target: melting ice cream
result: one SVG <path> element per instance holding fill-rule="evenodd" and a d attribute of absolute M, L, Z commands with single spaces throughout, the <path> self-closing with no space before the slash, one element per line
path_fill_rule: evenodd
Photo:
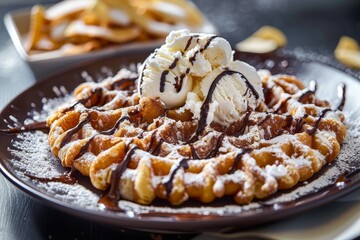
<path fill-rule="evenodd" d="M 187 110 L 191 111 L 196 119 L 200 119 L 205 107 L 207 112 L 206 123 L 214 121 L 224 125 L 228 125 L 235 121 L 249 109 L 255 109 L 264 98 L 262 90 L 261 80 L 255 68 L 243 62 L 233 60 L 233 53 L 229 42 L 222 38 L 211 34 L 201 34 L 191 33 L 187 30 L 178 30 L 170 33 L 166 40 L 165 44 L 150 55 L 143 65 L 143 69 L 139 81 L 139 90 L 142 97 L 159 98 L 165 104 L 167 108 L 178 108 L 178 112 Z"/>

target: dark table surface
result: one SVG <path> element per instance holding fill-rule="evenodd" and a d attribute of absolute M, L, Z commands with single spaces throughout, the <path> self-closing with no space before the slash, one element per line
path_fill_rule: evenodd
<path fill-rule="evenodd" d="M 199 8 L 203 11 L 219 30 L 220 35 L 229 40 L 233 45 L 253 32 L 263 25 L 271 25 L 279 28 L 285 32 L 289 42 L 286 48 L 291 50 L 309 52 L 314 52 L 331 56 L 341 35 L 348 35 L 360 41 L 360 0 L 304 0 L 300 1 L 294 0 L 244 0 L 240 1 L 232 0 L 221 1 L 211 0 L 193 0 Z M 120 229 L 75 217 L 51 208 L 27 195 L 16 188 L 0 174 L 0 239 L 149 239 L 186 239 L 191 238 L 195 235 L 177 235 L 145 233 L 129 230 Z M 0 54 L 1 58 L 0 71 L 0 110 L 18 94 L 33 84 L 36 80 L 30 68 L 19 57 L 5 29 L 3 22 L 0 22 Z M 51 3 L 55 1 L 15 0 L 0 0 L 0 19 L 10 10 L 32 6 L 36 3 Z"/>

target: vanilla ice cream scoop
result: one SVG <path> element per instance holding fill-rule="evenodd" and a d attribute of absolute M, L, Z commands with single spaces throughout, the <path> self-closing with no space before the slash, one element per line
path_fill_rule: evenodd
<path fill-rule="evenodd" d="M 201 80 L 214 69 L 219 66 L 226 65 L 232 61 L 232 50 L 230 45 L 225 39 L 209 34 L 194 34 L 189 32 L 189 30 L 172 31 L 167 38 L 165 44 L 158 49 L 146 59 L 143 65 L 143 69 L 139 79 L 139 91 L 142 97 L 154 98 L 158 97 L 163 101 L 167 108 L 171 108 L 183 106 L 187 97 L 188 92 L 192 91 L 193 82 Z"/>
<path fill-rule="evenodd" d="M 213 119 L 209 113 L 207 122 L 215 121 L 224 125 L 229 125 L 237 120 L 246 112 L 250 109 L 253 110 L 257 107 L 260 101 L 264 101 L 264 97 L 262 89 L 262 85 L 260 77 L 254 67 L 251 66 L 244 62 L 238 61 L 233 61 L 226 67 L 218 67 L 203 79 L 200 83 L 201 95 L 205 96 L 209 98 L 211 93 L 211 104 L 215 105 L 214 110 Z"/>
<path fill-rule="evenodd" d="M 142 72 L 139 78 L 139 91 L 142 97 L 155 98 L 159 98 L 165 104 L 167 108 L 173 108 L 178 107 L 177 111 L 181 112 L 187 110 L 191 111 L 194 118 L 199 120 L 199 131 L 206 125 L 214 121 L 226 126 L 238 120 L 242 115 L 250 110 L 255 110 L 264 99 L 261 80 L 255 68 L 241 61 L 233 61 L 231 45 L 224 39 L 217 36 L 206 34 L 197 34 L 191 33 L 187 30 L 173 31 L 166 39 L 166 43 L 151 55 L 144 63 Z"/>

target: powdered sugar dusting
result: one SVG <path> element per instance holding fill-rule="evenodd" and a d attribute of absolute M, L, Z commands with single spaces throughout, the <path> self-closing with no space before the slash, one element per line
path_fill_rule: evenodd
<path fill-rule="evenodd" d="M 347 136 L 342 146 L 342 148 L 338 157 L 331 165 L 331 166 L 327 171 L 314 181 L 310 182 L 303 186 L 297 188 L 291 192 L 272 199 L 266 202 L 269 204 L 273 204 L 282 202 L 286 202 L 290 201 L 295 200 L 301 197 L 315 192 L 328 186 L 333 185 L 337 178 L 346 172 L 349 173 L 360 167 L 360 163 L 358 163 L 358 157 L 360 153 L 359 147 L 360 147 L 360 118 L 346 122 L 347 130 Z M 349 113 L 346 115 L 351 116 Z"/>
<path fill-rule="evenodd" d="M 99 198 L 98 194 L 97 194 L 92 191 L 87 189 L 83 186 L 81 184 L 77 184 L 71 185 L 58 182 L 54 182 L 42 183 L 38 183 L 38 187 L 45 189 L 47 193 L 55 198 L 66 202 L 72 204 L 78 205 L 83 207 L 87 209 L 99 209 L 97 202 Z"/>
<path fill-rule="evenodd" d="M 13 141 L 10 151 L 14 157 L 11 161 L 17 173 L 24 181 L 32 182 L 25 174 L 34 175 L 40 177 L 52 177 L 60 175 L 69 170 L 62 167 L 58 160 L 53 157 L 47 142 L 47 134 L 38 131 L 19 134 Z M 360 119 L 355 117 L 359 113 L 355 112 L 353 114 L 345 113 L 350 120 L 346 123 L 348 131 L 347 136 L 338 159 L 333 162 L 331 167 L 319 177 L 305 185 L 296 188 L 292 191 L 288 193 L 280 195 L 265 202 L 268 204 L 273 204 L 287 202 L 296 200 L 303 196 L 313 193 L 318 190 L 334 184 L 335 179 L 345 172 L 350 172 L 357 167 L 357 157 L 360 153 Z M 213 206 L 189 207 L 175 208 L 168 206 L 144 206 L 124 200 L 121 200 L 118 205 L 127 212 L 132 212 L 135 216 L 138 214 L 145 214 L 154 212 L 158 213 L 181 214 L 185 213 L 192 214 L 197 214 L 201 213 L 202 215 L 213 214 L 217 215 L 238 214 L 245 211 L 261 208 L 261 204 L 254 202 L 247 205 L 241 206 L 233 204 L 227 204 L 220 206 Z M 85 208 L 102 211 L 98 206 L 99 195 L 97 191 L 89 188 L 80 183 L 72 185 L 56 182 L 49 182 L 45 183 L 34 180 L 33 186 L 40 191 L 59 200 Z M 28 115 L 33 117 L 24 122 L 42 121 L 59 106 L 70 99 L 69 95 L 54 99 L 47 99 L 43 101 L 44 103 L 43 109 L 39 112 L 33 111 Z M 276 174 L 280 174 L 285 169 L 269 169 L 269 171 L 276 171 Z M 309 164 L 305 159 L 298 164 Z"/>
<path fill-rule="evenodd" d="M 12 146 L 9 150 L 14 157 L 11 161 L 17 174 L 25 181 L 31 184 L 36 189 L 47 195 L 70 204 L 97 211 L 104 211 L 98 206 L 99 195 L 99 191 L 92 188 L 88 178 L 88 185 L 84 185 L 84 182 L 80 182 L 73 185 L 66 184 L 59 182 L 49 182 L 45 183 L 30 179 L 26 175 L 30 174 L 39 177 L 52 177 L 60 175 L 69 170 L 62 167 L 58 159 L 53 156 L 48 145 L 47 134 L 37 131 L 36 132 L 19 134 L 12 142 Z M 302 197 L 316 192 L 321 189 L 334 185 L 336 179 L 345 172 L 351 172 L 360 167 L 357 162 L 357 158 L 360 154 L 360 110 L 356 109 L 353 113 L 346 113 L 347 124 L 347 136 L 342 146 L 341 153 L 328 169 L 323 171 L 319 177 L 287 193 L 280 194 L 266 201 L 267 204 L 274 204 L 287 202 L 297 200 Z M 205 205 L 200 203 L 195 207 L 187 207 L 175 208 L 168 206 L 144 206 L 124 200 L 120 200 L 119 206 L 133 216 L 137 214 L 156 213 L 181 213 L 200 214 L 204 215 L 211 214 L 219 215 L 236 214 L 255 209 L 261 210 L 262 204 L 255 202 L 242 206 L 228 203 Z M 23 123 L 27 124 L 37 121 L 43 121 L 57 108 L 64 103 L 72 99 L 65 88 L 60 86 L 52 88 L 57 97 L 56 99 L 41 98 L 43 107 L 41 111 L 30 111 L 28 114 L 28 119 Z M 278 166 L 274 165 L 266 169 L 274 177 L 283 176 L 287 170 L 282 165 Z M 80 74 L 86 82 L 95 82 L 104 78 L 96 76 L 91 76 L 85 71 Z M 218 177 L 216 189 L 220 192 L 222 187 L 221 184 L 233 179 L 226 179 L 226 175 Z M 306 158 L 294 160 L 292 164 L 301 166 L 311 164 Z M 12 122 L 13 126 L 22 125 L 16 118 L 10 116 L 9 118 Z M 186 181 L 201 182 L 202 178 L 196 179 L 188 177 L 192 174 L 186 174 Z M 108 68 L 102 68 L 100 72 L 107 73 L 109 76 L 113 74 Z M 242 182 L 242 175 L 237 171 L 237 180 Z M 151 183 L 156 186 L 161 179 L 157 178 Z M 224 146 L 219 152 L 226 151 L 225 147 L 230 144 L 225 142 Z M 280 141 L 284 139 L 272 139 L 275 141 Z M 190 164 L 201 164 L 201 161 Z M 108 214 L 118 214 L 113 211 Z M 345 186 L 339 184 L 339 188 Z M 296 57 L 301 60 L 301 56 Z M 35 104 L 30 105 L 35 108 Z M 125 173 L 131 175 L 129 171 Z M 182 173 L 181 169 L 178 174 Z M 323 58 L 320 62 L 324 62 Z"/>

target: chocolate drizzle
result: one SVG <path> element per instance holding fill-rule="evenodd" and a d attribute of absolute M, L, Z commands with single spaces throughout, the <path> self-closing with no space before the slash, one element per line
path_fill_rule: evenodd
<path fill-rule="evenodd" d="M 112 128 L 108 130 L 104 131 L 101 131 L 100 134 L 105 135 L 110 135 L 114 134 L 114 133 L 118 127 L 121 123 L 127 120 L 128 121 L 130 121 L 130 117 L 128 116 L 124 116 L 120 118 L 119 118 Z"/>
<path fill-rule="evenodd" d="M 135 77 L 131 78 L 121 78 L 113 82 L 110 87 L 110 90 L 114 90 L 121 87 L 124 84 L 131 83 L 129 84 L 134 84 L 138 77 Z"/>
<path fill-rule="evenodd" d="M 222 144 L 225 135 L 226 134 L 222 133 L 217 140 L 216 146 L 203 158 L 200 157 L 196 152 L 196 150 L 192 144 L 189 144 L 191 151 L 192 156 L 192 160 L 202 160 L 211 158 L 216 156 Z M 181 168 L 185 169 L 189 168 L 188 164 L 189 158 L 183 158 L 183 159 L 179 161 L 178 165 L 173 169 L 171 171 L 169 179 L 164 183 L 166 190 L 168 196 L 171 193 L 173 184 L 173 180 L 177 171 Z"/>
<path fill-rule="evenodd" d="M 257 125 L 260 126 L 266 122 L 266 121 L 270 119 L 271 115 L 269 114 L 267 114 L 264 119 L 260 121 Z"/>
<path fill-rule="evenodd" d="M 332 111 L 331 109 L 327 108 L 325 109 L 323 109 L 320 114 L 316 122 L 315 123 L 313 128 L 309 129 L 306 130 L 306 132 L 310 135 L 314 135 L 318 128 L 321 120 L 326 114 L 327 112 Z"/>
<path fill-rule="evenodd" d="M 175 58 L 171 65 L 170 64 L 169 68 L 163 71 L 160 78 L 160 92 L 164 92 L 165 91 L 165 87 L 166 77 L 169 73 L 169 70 L 173 69 L 176 67 L 177 63 L 179 60 L 179 58 Z M 199 50 L 195 52 L 193 56 L 188 59 L 192 66 L 196 60 L 196 54 L 201 53 L 208 48 L 212 40 L 218 37 L 219 36 L 213 36 L 208 39 L 208 40 L 204 46 L 204 47 Z M 179 77 L 175 77 L 175 87 L 178 93 L 181 89 L 182 88 L 183 80 L 188 73 L 189 75 L 190 69 L 191 68 L 187 68 L 186 73 L 182 73 Z M 194 35 L 189 38 L 189 39 L 185 47 L 184 52 L 188 49 L 190 45 L 193 38 L 194 37 L 198 37 L 198 35 Z M 141 84 L 142 82 L 143 75 L 141 78 Z"/>
<path fill-rule="evenodd" d="M 171 171 L 168 181 L 165 182 L 164 185 L 166 189 L 166 193 L 168 197 L 169 196 L 172 190 L 173 185 L 173 181 L 175 176 L 177 172 L 180 168 L 187 169 L 189 168 L 188 161 L 191 159 L 187 158 L 184 158 L 179 161 L 177 166 L 173 169 Z"/>
<path fill-rule="evenodd" d="M 194 35 L 192 35 L 188 40 L 186 45 L 184 49 L 184 52 L 186 52 L 190 46 L 193 38 L 195 38 L 193 37 L 198 38 L 200 36 L 196 34 Z M 197 39 L 197 42 L 198 44 L 198 40 L 200 39 Z"/>
<path fill-rule="evenodd" d="M 211 42 L 216 38 L 217 38 L 219 37 L 215 35 L 211 37 L 210 37 L 203 48 L 200 49 L 200 53 L 201 53 L 208 48 Z"/>
<path fill-rule="evenodd" d="M 213 93 L 215 90 L 218 83 L 224 76 L 228 75 L 239 74 L 241 77 L 245 82 L 247 86 L 251 91 L 255 98 L 258 99 L 259 95 L 257 91 L 256 91 L 254 87 L 242 73 L 235 71 L 229 70 L 225 70 L 218 75 L 212 83 L 210 87 L 209 91 L 204 102 L 202 106 L 201 105 L 200 117 L 197 130 L 196 133 L 198 135 L 203 132 L 206 126 L 206 122 L 208 114 L 211 101 L 212 101 Z"/>
<path fill-rule="evenodd" d="M 111 186 L 109 192 L 105 195 L 101 197 L 98 203 L 104 205 L 106 209 L 115 210 L 120 210 L 118 206 L 118 202 L 121 198 L 119 190 L 119 186 L 120 180 L 122 175 L 126 169 L 128 164 L 130 161 L 132 156 L 138 148 L 138 147 L 135 146 L 130 149 L 126 154 L 122 161 L 118 164 L 115 170 L 113 170 L 111 178 Z"/>
<path fill-rule="evenodd" d="M 193 56 L 189 58 L 189 62 L 190 62 L 192 66 L 196 60 L 196 55 L 201 51 L 196 51 Z"/>
<path fill-rule="evenodd" d="M 196 152 L 196 150 L 193 145 L 194 144 L 189 144 L 191 150 L 192 158 L 195 159 L 200 159 L 200 158 Z"/>
<path fill-rule="evenodd" d="M 166 77 L 169 72 L 169 70 L 164 70 L 161 75 L 160 82 L 160 92 L 164 92 L 165 88 L 165 85 Z"/>
<path fill-rule="evenodd" d="M 174 69 L 176 67 L 177 63 L 179 60 L 179 58 L 175 58 L 173 62 L 169 67 L 169 69 Z"/>
<path fill-rule="evenodd" d="M 201 53 L 207 49 L 212 41 L 216 38 L 219 37 L 215 35 L 215 36 L 210 37 L 207 41 L 203 48 L 200 49 L 194 53 L 192 57 L 189 58 L 189 62 L 190 62 L 192 66 L 196 60 L 196 57 L 198 53 Z"/>
<path fill-rule="evenodd" d="M 72 170 L 70 173 L 62 175 L 51 177 L 41 177 L 35 176 L 27 173 L 23 174 L 31 179 L 36 180 L 40 182 L 46 182 L 44 183 L 51 182 L 59 182 L 67 184 L 71 184 L 72 185 L 78 182 L 77 181 L 74 177 L 71 176 Z"/>
<path fill-rule="evenodd" d="M 75 157 L 74 160 L 78 159 L 79 158 L 85 154 L 93 140 L 94 140 L 97 135 L 98 137 L 98 134 L 96 134 L 92 136 L 81 148 L 79 152 Z"/>
<path fill-rule="evenodd" d="M 177 63 L 179 60 L 179 58 L 175 58 L 171 65 L 161 73 L 160 82 L 160 91 L 161 93 L 165 91 L 165 86 L 166 78 L 170 71 L 169 70 L 173 69 L 176 67 Z M 174 86 L 177 92 L 180 92 L 183 84 L 183 81 L 186 75 L 190 73 L 190 68 L 187 68 L 185 72 L 180 75 L 180 77 L 176 76 L 174 80 L 175 80 L 175 82 Z M 196 54 L 201 53 L 208 48 L 213 39 L 217 38 L 219 36 L 211 36 L 207 41 L 203 48 L 202 48 L 195 52 L 193 56 L 189 58 L 189 62 L 193 65 L 196 59 Z M 183 54 L 187 51 L 191 44 L 193 38 L 195 37 L 199 37 L 199 35 L 192 35 L 188 40 L 184 49 L 182 53 Z M 144 75 L 144 70 L 145 70 L 147 66 L 146 61 L 145 61 L 140 78 L 140 94 L 142 94 L 142 86 Z M 150 58 L 153 59 L 155 58 L 157 51 L 155 51 L 151 56 Z M 197 38 L 197 44 L 198 42 L 199 38 L 198 40 Z"/>
<path fill-rule="evenodd" d="M 130 121 L 130 119 L 128 116 L 124 116 L 124 117 L 119 118 L 112 128 L 108 130 L 99 132 L 99 134 L 96 134 L 91 137 L 90 138 L 81 148 L 79 152 L 74 159 L 77 159 L 85 154 L 89 147 L 92 142 L 95 138 L 97 136 L 100 134 L 105 135 L 110 135 L 114 134 L 114 133 L 120 124 L 122 122 L 126 120 Z"/>
<path fill-rule="evenodd" d="M 293 132 L 293 134 L 301 132 L 301 130 L 304 125 L 305 124 L 307 123 L 303 120 L 308 117 L 308 114 L 304 114 L 303 116 L 297 119 L 296 118 L 295 126 Z"/>
<path fill-rule="evenodd" d="M 172 69 L 176 67 L 176 65 L 179 60 L 179 58 L 175 58 L 171 65 L 170 65 L 168 69 L 170 69 L 168 70 L 164 70 L 161 75 L 160 82 L 160 92 L 164 92 L 165 88 L 166 77 L 169 72 L 169 71 L 170 70 Z"/>
<path fill-rule="evenodd" d="M 142 72 L 140 76 L 139 87 L 140 94 L 142 95 L 142 86 L 143 82 L 144 74 L 145 71 L 147 66 L 146 65 L 146 61 L 144 64 L 144 68 L 143 66 Z"/>
<path fill-rule="evenodd" d="M 307 96 L 315 94 L 316 93 L 312 90 L 308 90 L 306 91 L 299 97 L 298 102 L 302 103 L 302 102 Z"/>
<path fill-rule="evenodd" d="M 144 137 L 143 133 L 144 135 L 145 130 L 141 130 L 139 134 L 137 136 L 138 139 L 142 139 Z"/>
<path fill-rule="evenodd" d="M 243 123 L 242 123 L 241 127 L 238 132 L 234 134 L 235 137 L 239 137 L 239 136 L 244 134 L 245 131 L 247 126 L 248 126 L 249 122 L 249 118 L 251 114 L 251 111 L 248 111 L 245 115 L 243 119 Z"/>
<path fill-rule="evenodd" d="M 151 152 L 151 154 L 156 155 L 156 156 L 159 155 L 161 148 L 161 147 L 165 140 L 162 138 L 161 138 L 157 144 L 153 149 Z"/>
<path fill-rule="evenodd" d="M 190 68 L 187 68 L 185 73 L 182 73 L 180 76 L 180 78 L 176 77 L 175 78 L 175 87 L 178 93 L 179 91 L 180 93 L 183 83 L 183 81 L 187 74 L 189 74 L 190 70 Z"/>
<path fill-rule="evenodd" d="M 92 89 L 91 94 L 86 97 L 79 100 L 74 103 L 63 110 L 62 113 L 65 113 L 73 109 L 76 105 L 80 104 L 84 104 L 88 101 L 94 96 L 96 95 L 98 96 L 97 103 L 99 102 L 101 94 L 102 94 L 103 90 L 102 88 L 94 88 L 96 89 Z"/>
<path fill-rule="evenodd" d="M 292 97 L 290 96 L 288 97 L 282 101 L 278 107 L 274 110 L 274 113 L 278 113 L 287 103 Z"/>
<path fill-rule="evenodd" d="M 217 140 L 217 141 L 216 145 L 213 150 L 208 153 L 208 155 L 203 159 L 208 159 L 216 156 L 222 144 L 223 140 L 225 136 L 225 135 L 226 134 L 222 133 Z"/>
<path fill-rule="evenodd" d="M 78 123 L 75 127 L 67 131 L 66 135 L 65 135 L 61 141 L 60 145 L 60 149 L 61 148 L 70 141 L 71 137 L 80 130 L 83 126 L 89 122 L 90 122 L 91 118 L 91 114 L 88 114 L 86 118 Z"/>
<path fill-rule="evenodd" d="M 310 81 L 310 85 L 308 90 L 304 91 L 300 96 L 299 95 L 298 102 L 302 103 L 305 98 L 310 95 L 314 95 L 316 93 L 317 89 L 317 83 L 314 81 Z M 280 111 L 290 99 L 292 99 L 293 96 L 289 96 L 280 103 L 280 105 L 272 112 L 276 113 Z"/>
<path fill-rule="evenodd" d="M 3 134 L 15 134 L 25 132 L 40 130 L 46 132 L 50 131 L 49 130 L 49 126 L 48 128 L 46 121 L 42 121 L 44 122 L 36 122 L 31 124 L 27 124 L 23 126 L 19 127 L 10 128 L 6 129 L 0 129 L 0 133 Z"/>
<path fill-rule="evenodd" d="M 338 94 L 341 99 L 341 101 L 338 107 L 337 106 L 337 110 L 342 111 L 344 107 L 346 100 L 346 85 L 342 83 L 342 85 L 341 83 L 338 87 L 340 88 L 340 94 Z"/>
<path fill-rule="evenodd" d="M 233 163 L 233 165 L 231 169 L 229 170 L 228 174 L 232 174 L 238 169 L 240 161 L 243 155 L 247 154 L 245 153 L 249 153 L 253 150 L 249 148 L 243 148 L 245 149 L 241 149 L 239 153 L 237 154 Z"/>
<path fill-rule="evenodd" d="M 186 45 L 184 49 L 184 52 L 188 50 L 187 49 L 191 46 L 190 45 L 194 36 L 191 36 L 188 40 Z"/>

